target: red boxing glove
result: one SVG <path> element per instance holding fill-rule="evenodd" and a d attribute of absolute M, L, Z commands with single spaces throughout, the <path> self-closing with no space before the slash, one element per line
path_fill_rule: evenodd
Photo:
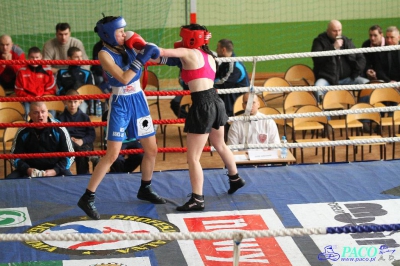
<path fill-rule="evenodd" d="M 174 46 L 175 50 L 177 48 L 185 47 L 183 45 L 183 41 L 181 40 L 179 41 L 178 41 L 174 43 Z"/>
<path fill-rule="evenodd" d="M 127 48 L 132 49 L 134 48 L 138 50 L 142 50 L 145 46 L 146 45 L 146 41 L 138 34 L 133 32 L 134 31 L 126 31 L 125 43 L 124 43 Z"/>

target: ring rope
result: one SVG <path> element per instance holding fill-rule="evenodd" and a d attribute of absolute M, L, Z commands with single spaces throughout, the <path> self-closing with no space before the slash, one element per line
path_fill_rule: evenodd
<path fill-rule="evenodd" d="M 331 147 L 338 146 L 378 144 L 400 142 L 400 137 L 386 137 L 382 138 L 377 138 L 364 139 L 350 140 L 339 140 L 320 142 L 317 141 L 304 143 L 268 144 L 247 144 L 247 146 L 242 144 L 238 145 L 227 145 L 229 149 L 233 150 L 256 149 L 269 149 L 267 148 L 275 149 L 284 147 L 291 148 Z M 0 154 L 0 159 L 24 159 L 39 158 L 62 157 L 83 156 L 100 155 L 98 156 L 105 155 L 106 149 L 101 151 L 70 152 L 39 153 L 31 154 Z M 158 148 L 158 152 L 163 153 L 180 153 L 187 152 L 187 148 L 173 148 Z M 143 153 L 143 149 L 138 149 L 136 150 L 121 150 L 120 153 L 124 155 L 129 154 Z M 203 148 L 203 152 L 214 152 L 217 150 L 212 146 L 207 146 Z"/>
<path fill-rule="evenodd" d="M 400 50 L 400 45 L 392 45 L 388 46 L 373 47 L 363 48 L 359 48 L 339 50 L 334 50 L 317 52 L 313 52 L 291 53 L 271 55 L 259 56 L 235 57 L 219 57 L 215 60 L 219 62 L 235 62 L 240 61 L 244 62 L 267 61 L 285 59 L 303 58 L 316 57 L 331 56 L 352 54 L 357 53 L 370 53 L 388 51 Z M 43 65 L 100 65 L 100 62 L 97 60 L 0 60 L 0 65 L 25 65 L 29 64 L 34 65 L 38 64 Z"/>
<path fill-rule="evenodd" d="M 278 60 L 283 59 L 305 58 L 316 57 L 330 56 L 343 55 L 358 53 L 371 53 L 376 52 L 391 51 L 400 50 L 400 45 L 391 45 L 389 46 L 374 47 L 362 48 L 346 49 L 340 50 L 335 50 L 316 52 L 289 53 L 272 55 L 260 56 L 235 57 L 219 57 L 215 59 L 220 63 L 227 62 L 238 62 L 236 61 L 245 62 L 264 61 Z"/>
<path fill-rule="evenodd" d="M 238 238 L 238 233 L 242 239 L 253 238 L 278 237 L 294 236 L 317 235 L 352 233 L 366 233 L 373 232 L 396 231 L 400 230 L 400 224 L 384 224 L 382 225 L 364 225 L 354 226 L 332 227 L 298 228 L 292 228 L 263 230 L 241 231 L 236 230 L 232 231 L 208 232 L 181 232 L 159 233 L 152 232 L 148 233 L 108 233 L 110 234 L 95 233 L 91 234 L 87 233 L 74 233 L 60 234 L 56 233 L 38 234 L 0 234 L 0 241 L 86 241 L 98 241 L 149 240 L 189 240 L 204 239 L 208 240 L 219 239 L 233 239 Z"/>
<path fill-rule="evenodd" d="M 254 87 L 254 92 L 257 94 L 264 92 L 272 92 L 277 93 L 297 91 L 338 91 L 342 90 L 357 91 L 365 89 L 370 89 L 393 88 L 400 88 L 400 82 L 392 82 L 390 83 L 379 83 L 365 84 L 343 85 L 317 86 L 303 86 L 281 87 L 260 87 L 258 86 Z M 218 94 L 244 93 L 250 91 L 250 87 L 241 87 L 237 88 L 217 90 Z"/>

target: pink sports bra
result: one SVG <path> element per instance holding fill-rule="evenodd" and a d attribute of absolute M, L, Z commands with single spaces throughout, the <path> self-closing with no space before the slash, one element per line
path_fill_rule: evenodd
<path fill-rule="evenodd" d="M 204 65 L 202 68 L 190 70 L 186 70 L 182 68 L 181 75 L 182 80 L 187 84 L 189 82 L 195 79 L 204 78 L 208 78 L 212 80 L 216 79 L 215 78 L 215 71 L 210 67 L 208 59 L 208 54 L 201 50 L 199 50 L 203 56 L 204 60 Z"/>

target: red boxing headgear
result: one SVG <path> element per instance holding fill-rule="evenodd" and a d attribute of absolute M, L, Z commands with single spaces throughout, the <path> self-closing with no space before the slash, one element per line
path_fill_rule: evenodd
<path fill-rule="evenodd" d="M 182 38 L 183 47 L 188 48 L 198 48 L 209 43 L 209 39 L 211 35 L 211 33 L 206 30 L 192 30 L 185 28 L 181 28 L 180 35 Z"/>

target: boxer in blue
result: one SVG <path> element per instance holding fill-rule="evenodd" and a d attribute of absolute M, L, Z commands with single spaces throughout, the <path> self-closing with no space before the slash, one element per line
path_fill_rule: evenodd
<path fill-rule="evenodd" d="M 97 22 L 95 30 L 103 42 L 103 47 L 98 54 L 99 60 L 108 77 L 112 89 L 112 93 L 109 100 L 109 110 L 107 122 L 107 151 L 95 168 L 85 192 L 79 200 L 78 205 L 90 218 L 98 220 L 100 215 L 95 206 L 95 192 L 111 165 L 118 157 L 126 133 L 129 138 L 137 138 L 144 148 L 144 155 L 141 166 L 142 179 L 137 198 L 156 204 L 163 204 L 167 201 L 152 190 L 151 183 L 157 152 L 155 133 L 147 102 L 140 83 L 141 68 L 149 59 L 156 59 L 160 56 L 158 46 L 147 42 L 136 33 L 123 31 L 126 25 L 124 18 L 107 16 Z"/>

